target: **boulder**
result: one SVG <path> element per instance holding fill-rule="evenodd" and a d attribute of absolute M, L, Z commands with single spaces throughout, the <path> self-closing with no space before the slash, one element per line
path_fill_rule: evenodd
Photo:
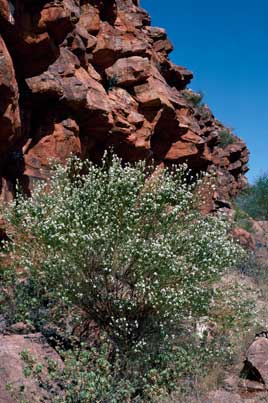
<path fill-rule="evenodd" d="M 255 245 L 254 236 L 244 229 L 242 228 L 236 228 L 238 227 L 234 228 L 233 233 L 234 238 L 238 240 L 241 245 L 245 247 L 253 250 L 255 247 Z"/>
<path fill-rule="evenodd" d="M 161 67 L 161 71 L 168 84 L 172 87 L 174 87 L 179 90 L 181 90 L 185 89 L 188 84 L 189 84 L 193 77 L 193 73 L 187 69 L 183 67 L 175 65 L 175 64 L 169 61 L 165 61 L 165 62 Z"/>
<path fill-rule="evenodd" d="M 103 22 L 101 25 L 100 30 L 97 36 L 97 43 L 96 47 L 93 52 L 93 64 L 101 71 L 111 66 L 117 59 L 131 55 L 142 56 L 148 56 L 148 45 L 146 39 L 142 33 L 139 36 L 132 32 L 125 32 L 113 27 L 107 22 Z"/>
<path fill-rule="evenodd" d="M 247 372 L 252 375 L 253 379 L 265 385 L 266 389 L 268 389 L 268 338 L 260 337 L 255 340 L 250 346 L 246 354 L 245 368 L 243 372 Z M 247 377 L 249 380 L 250 378 L 248 375 Z"/>
<path fill-rule="evenodd" d="M 169 89 L 161 79 L 150 76 L 146 83 L 134 87 L 135 98 L 141 106 L 143 108 L 155 108 L 160 109 L 164 106 L 168 108 L 173 109 L 172 100 L 173 100 L 172 95 Z"/>
<path fill-rule="evenodd" d="M 34 138 L 29 142 L 24 154 L 25 168 L 23 174 L 32 178 L 37 178 L 44 179 L 49 175 L 48 170 L 52 160 L 59 162 L 64 163 L 70 155 L 81 155 L 81 144 L 79 136 L 79 128 L 76 122 L 69 118 L 58 122 L 57 119 L 52 116 L 48 115 L 36 133 Z"/>
<path fill-rule="evenodd" d="M 145 81 L 149 78 L 151 71 L 151 66 L 150 62 L 148 58 L 144 58 L 137 56 L 131 56 L 133 57 L 119 59 L 115 64 L 106 70 L 106 76 L 109 81 L 114 80 L 116 85 L 121 86 L 133 86 Z"/>
<path fill-rule="evenodd" d="M 98 8 L 86 3 L 82 5 L 81 10 L 81 15 L 79 23 L 79 25 L 86 29 L 88 33 L 92 34 L 96 34 L 99 31 L 101 22 Z"/>
<path fill-rule="evenodd" d="M 137 29 L 141 29 L 145 26 L 150 25 L 150 17 L 147 12 L 143 9 L 139 7 L 131 0 L 117 0 L 116 3 L 117 7 L 116 14 L 116 19 L 114 23 L 117 27 L 124 31 L 133 32 Z"/>

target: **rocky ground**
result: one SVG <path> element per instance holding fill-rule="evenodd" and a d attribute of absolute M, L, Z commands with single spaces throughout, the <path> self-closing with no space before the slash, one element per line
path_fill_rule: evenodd
<path fill-rule="evenodd" d="M 19 324 L 5 332 L 3 329 L 3 334 L 0 334 L 0 402 L 3 403 L 26 402 L 24 401 L 40 402 L 51 401 L 51 397 L 43 386 L 41 382 L 38 382 L 32 377 L 27 378 L 24 371 L 26 366 L 25 362 L 21 359 L 21 355 L 25 350 L 31 355 L 37 358 L 40 364 L 46 366 L 48 359 L 53 359 L 62 365 L 61 360 L 55 350 L 50 347 L 44 337 L 41 333 L 31 333 L 31 329 L 24 324 Z M 60 388 L 57 393 L 60 395 Z"/>
<path fill-rule="evenodd" d="M 234 367 L 227 370 L 221 384 L 221 388 L 208 394 L 208 403 L 220 403 L 224 402 L 241 403 L 245 402 L 249 403 L 268 402 L 268 350 L 267 295 L 267 282 L 268 276 L 267 267 L 268 249 L 268 222 L 251 220 L 252 230 L 250 233 L 238 227 L 235 231 L 237 238 L 241 241 L 239 242 L 253 252 L 253 259 L 241 270 L 239 282 L 248 285 L 249 298 L 255 293 L 254 297 L 256 306 L 255 328 L 257 331 L 250 336 L 248 340 L 240 340 L 243 346 L 242 355 Z"/>

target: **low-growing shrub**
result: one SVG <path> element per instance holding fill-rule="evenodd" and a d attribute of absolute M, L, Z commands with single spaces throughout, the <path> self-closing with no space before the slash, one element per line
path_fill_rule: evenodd
<path fill-rule="evenodd" d="M 237 201 L 237 205 L 249 215 L 253 218 L 257 220 L 268 220 L 268 174 L 264 173 L 257 178 L 253 184 L 249 186 L 238 196 Z"/>
<path fill-rule="evenodd" d="M 252 221 L 251 217 L 244 211 L 238 207 L 236 205 L 235 210 L 235 214 L 234 219 L 237 226 L 244 229 L 250 233 L 253 232 L 253 228 Z"/>
<path fill-rule="evenodd" d="M 195 92 L 189 89 L 188 89 L 181 91 L 182 96 L 193 106 L 197 107 L 201 107 L 202 106 L 202 102 L 204 95 L 201 91 Z"/>
<path fill-rule="evenodd" d="M 113 88 L 117 87 L 118 81 L 117 75 L 116 77 L 115 75 L 111 77 L 112 78 L 107 79 L 107 82 L 106 87 L 107 91 L 111 91 Z"/>
<path fill-rule="evenodd" d="M 236 140 L 233 134 L 230 130 L 226 129 L 219 131 L 219 141 L 218 145 L 223 148 L 227 146 L 228 145 L 234 144 Z"/>
<path fill-rule="evenodd" d="M 30 377 L 43 387 L 54 403 L 66 402 L 71 403 L 124 403 L 159 402 L 161 398 L 168 398 L 170 392 L 176 388 L 177 382 L 176 373 L 185 375 L 189 382 L 204 371 L 204 364 L 209 365 L 209 360 L 217 360 L 223 355 L 219 352 L 215 356 L 215 348 L 213 344 L 193 349 L 190 343 L 179 351 L 171 349 L 168 356 L 167 351 L 158 357 L 158 361 L 147 363 L 145 357 L 133 359 L 131 355 L 125 355 L 123 360 L 121 354 L 116 354 L 111 363 L 110 352 L 110 347 L 108 343 L 103 342 L 100 348 L 88 348 L 84 346 L 71 350 L 60 352 L 64 360 L 64 368 L 49 358 L 46 365 L 41 366 L 37 357 L 30 355 L 28 351 L 22 351 L 21 356 L 25 366 L 24 373 L 25 377 Z M 139 371 L 147 366 L 147 372 L 142 371 L 142 377 Z M 179 393 L 184 394 L 183 387 Z M 62 392 L 58 391 L 61 384 Z M 198 362 L 195 361 L 198 353 Z M 166 365 L 168 358 L 168 368 Z"/>
<path fill-rule="evenodd" d="M 180 377 L 203 371 L 208 362 L 230 352 L 227 348 L 223 348 L 216 336 L 213 341 L 208 341 L 206 335 L 196 335 L 196 325 L 201 317 L 217 321 L 218 312 L 212 311 L 216 301 L 225 297 L 228 304 L 228 295 L 214 285 L 229 266 L 235 264 L 242 252 L 229 236 L 229 223 L 222 217 L 201 215 L 195 208 L 194 184 L 188 184 L 186 166 L 155 170 L 142 162 L 132 165 L 123 163 L 114 155 L 110 160 L 106 157 L 100 166 L 71 159 L 66 166 L 58 166 L 48 184 L 39 183 L 33 191 L 31 199 L 20 196 L 4 210 L 8 224 L 10 242 L 5 244 L 5 250 L 9 255 L 11 263 L 6 273 L 6 287 L 14 302 L 9 305 L 15 319 L 32 321 L 39 329 L 43 321 L 52 320 L 53 315 L 64 316 L 69 311 L 75 312 L 74 321 L 82 326 L 93 320 L 104 334 L 107 347 L 102 369 L 105 373 L 96 378 L 93 369 L 96 365 L 94 355 L 88 346 L 82 348 L 82 355 L 76 355 L 77 365 L 65 366 L 68 375 L 63 383 L 67 394 L 70 386 L 70 402 L 79 401 L 121 402 L 156 401 L 159 396 L 172 391 Z M 235 310 L 229 320 L 231 328 L 235 323 Z M 80 400 L 71 400 L 78 393 L 75 385 L 79 386 Z M 98 396 L 93 401 L 88 398 L 89 394 Z M 71 351 L 68 359 L 73 360 Z"/>

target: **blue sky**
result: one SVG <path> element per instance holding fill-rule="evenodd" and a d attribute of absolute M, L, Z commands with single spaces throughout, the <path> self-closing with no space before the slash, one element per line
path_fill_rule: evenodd
<path fill-rule="evenodd" d="M 152 18 L 152 25 L 165 28 L 174 46 L 174 50 L 170 56 L 175 63 L 189 68 L 194 72 L 195 79 L 191 82 L 190 87 L 195 90 L 201 90 L 205 95 L 204 101 L 208 103 L 216 117 L 229 127 L 233 128 L 235 133 L 244 139 L 251 153 L 248 177 L 251 182 L 260 174 L 268 171 L 268 0 L 226 0 L 222 1 L 212 0 L 185 0 L 141 0 L 141 6 L 149 12 Z"/>

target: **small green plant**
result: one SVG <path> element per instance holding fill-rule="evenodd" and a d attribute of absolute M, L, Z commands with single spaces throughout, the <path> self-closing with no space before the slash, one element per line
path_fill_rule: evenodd
<path fill-rule="evenodd" d="M 186 348 L 177 358 L 175 353 L 170 351 L 174 361 L 168 370 L 164 366 L 165 362 L 164 357 L 160 357 L 156 367 L 150 369 L 144 377 L 139 376 L 140 362 L 133 361 L 131 356 L 125 357 L 124 361 L 118 353 L 113 356 L 113 362 L 111 362 L 109 343 L 103 342 L 99 348 L 88 348 L 84 345 L 72 350 L 60 352 L 64 360 L 64 366 L 59 366 L 57 362 L 47 359 L 46 376 L 40 370 L 40 365 L 36 357 L 22 357 L 25 364 L 25 377 L 30 377 L 43 387 L 53 398 L 53 403 L 60 403 L 64 402 L 71 403 L 93 403 L 97 402 L 110 403 L 150 402 L 157 403 L 161 397 L 168 396 L 168 389 L 175 387 L 174 371 L 179 368 L 184 370 L 188 368 L 201 374 L 203 364 L 208 362 L 208 358 L 210 354 L 215 358 L 215 346 L 198 347 L 199 362 L 194 364 L 190 362 L 194 355 L 190 348 Z M 54 384 L 60 385 L 64 393 L 58 394 Z"/>
<path fill-rule="evenodd" d="M 234 219 L 237 226 L 244 229 L 249 232 L 253 232 L 253 226 L 251 217 L 243 210 L 237 206 L 235 208 L 235 214 Z"/>
<path fill-rule="evenodd" d="M 246 255 L 244 259 L 243 258 L 238 266 L 238 268 L 242 274 L 246 275 L 250 277 L 254 278 L 258 285 L 265 285 L 267 284 L 268 276 L 268 267 L 267 263 L 262 261 L 256 256 L 256 251 L 252 251 Z"/>
<path fill-rule="evenodd" d="M 182 96 L 192 105 L 196 107 L 200 107 L 203 105 L 202 102 L 204 95 L 201 91 L 197 92 L 195 92 L 189 89 L 181 91 Z"/>
<path fill-rule="evenodd" d="M 219 131 L 218 136 L 219 134 L 219 141 L 218 145 L 223 148 L 227 146 L 228 145 L 234 144 L 236 140 L 232 132 L 228 129 L 224 129 L 224 130 Z"/>
<path fill-rule="evenodd" d="M 107 90 L 109 91 L 113 89 L 113 88 L 117 86 L 118 80 L 116 76 L 114 75 L 108 79 L 107 80 Z"/>

